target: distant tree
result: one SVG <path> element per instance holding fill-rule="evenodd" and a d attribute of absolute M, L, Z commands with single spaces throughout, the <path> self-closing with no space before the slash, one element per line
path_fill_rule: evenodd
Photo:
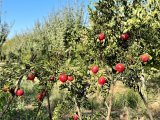
<path fill-rule="evenodd" d="M 4 57 L 2 53 L 2 46 L 6 40 L 9 33 L 9 30 L 10 28 L 8 23 L 2 20 L 2 12 L 3 14 L 2 9 L 2 0 L 0 2 L 0 56 L 1 60 L 3 56 Z"/>

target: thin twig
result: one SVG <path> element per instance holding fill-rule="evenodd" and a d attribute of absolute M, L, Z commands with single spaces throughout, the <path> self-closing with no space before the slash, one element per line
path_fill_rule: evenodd
<path fill-rule="evenodd" d="M 49 119 L 52 120 L 52 114 L 50 104 L 49 94 L 47 90 L 47 97 L 48 107 Z"/>
<path fill-rule="evenodd" d="M 99 47 L 100 57 L 101 62 L 103 58 L 102 55 L 102 43 L 100 43 L 100 49 Z"/>
<path fill-rule="evenodd" d="M 82 120 L 81 111 L 80 112 L 80 107 L 77 102 L 76 98 L 74 98 L 75 103 L 78 114 L 80 120 Z"/>
<path fill-rule="evenodd" d="M 38 108 L 35 118 L 35 120 L 37 120 L 38 114 L 42 105 L 43 100 L 41 103 L 38 103 Z"/>
<path fill-rule="evenodd" d="M 148 109 L 148 104 L 146 100 L 141 91 L 138 92 L 141 98 L 142 99 L 145 106 L 147 110 L 148 115 L 150 120 L 154 120 L 151 112 L 149 108 Z"/>

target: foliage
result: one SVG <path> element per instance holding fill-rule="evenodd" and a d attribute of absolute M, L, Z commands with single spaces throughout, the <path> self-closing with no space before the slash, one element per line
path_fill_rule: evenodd
<path fill-rule="evenodd" d="M 160 24 L 158 23 L 159 19 L 159 11 L 158 13 L 159 7 L 159 1 L 123 1 L 119 0 L 113 1 L 100 0 L 95 4 L 94 9 L 89 8 L 92 28 L 90 31 L 89 41 L 92 42 L 88 45 L 96 45 L 91 47 L 92 52 L 96 52 L 92 55 L 96 54 L 95 59 L 100 59 L 99 56 L 100 53 L 98 49 L 100 43 L 96 42 L 97 38 L 96 35 L 102 32 L 105 33 L 106 37 L 105 41 L 102 45 L 103 56 L 102 61 L 104 61 L 103 64 L 105 63 L 109 65 L 110 69 L 114 67 L 116 63 L 124 63 L 126 67 L 125 71 L 119 79 L 120 79 L 126 84 L 130 87 L 136 87 L 136 84 L 142 84 L 140 79 L 143 74 L 146 80 L 150 80 L 146 78 L 145 73 L 153 72 L 151 71 L 153 70 L 149 68 L 152 67 L 158 71 L 159 65 L 159 57 L 160 59 L 159 48 L 160 45 L 159 40 L 159 30 Z M 150 56 L 150 61 L 146 65 L 140 62 L 139 56 L 147 52 Z M 129 40 L 126 41 L 120 40 L 119 36 L 123 33 L 129 34 Z"/>

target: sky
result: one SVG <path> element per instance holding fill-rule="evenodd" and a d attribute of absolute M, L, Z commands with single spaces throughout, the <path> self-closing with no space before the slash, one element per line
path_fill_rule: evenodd
<path fill-rule="evenodd" d="M 6 21 L 8 23 L 12 26 L 8 37 L 9 39 L 13 37 L 15 34 L 20 33 L 28 29 L 31 29 L 36 21 L 38 20 L 42 20 L 45 16 L 46 18 L 48 14 L 54 11 L 61 9 L 69 3 L 69 4 L 73 4 L 75 2 L 73 1 L 78 1 L 79 3 L 83 3 L 87 7 L 88 3 L 89 5 L 89 0 L 3 0 L 2 3 L 2 10 L 1 10 L 3 14 L 2 15 L 2 21 Z"/>

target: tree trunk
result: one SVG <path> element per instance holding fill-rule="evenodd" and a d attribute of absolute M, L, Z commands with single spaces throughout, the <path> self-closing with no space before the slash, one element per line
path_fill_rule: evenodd
<path fill-rule="evenodd" d="M 80 106 L 77 102 L 76 97 L 75 99 L 75 103 L 78 114 L 79 118 L 79 120 L 82 120 L 81 111 L 80 110 Z"/>
<path fill-rule="evenodd" d="M 150 120 L 153 120 L 153 117 L 151 112 L 149 108 L 148 109 L 148 104 L 146 100 L 141 91 L 138 92 L 141 98 L 142 99 L 147 110 L 148 115 Z"/>
<path fill-rule="evenodd" d="M 49 94 L 47 90 L 47 97 L 48 107 L 49 119 L 52 120 L 52 114 L 50 105 Z"/>
<path fill-rule="evenodd" d="M 109 104 L 107 114 L 106 120 L 110 120 L 110 116 L 112 107 L 113 95 L 114 87 L 112 82 L 110 88 L 110 93 Z"/>

